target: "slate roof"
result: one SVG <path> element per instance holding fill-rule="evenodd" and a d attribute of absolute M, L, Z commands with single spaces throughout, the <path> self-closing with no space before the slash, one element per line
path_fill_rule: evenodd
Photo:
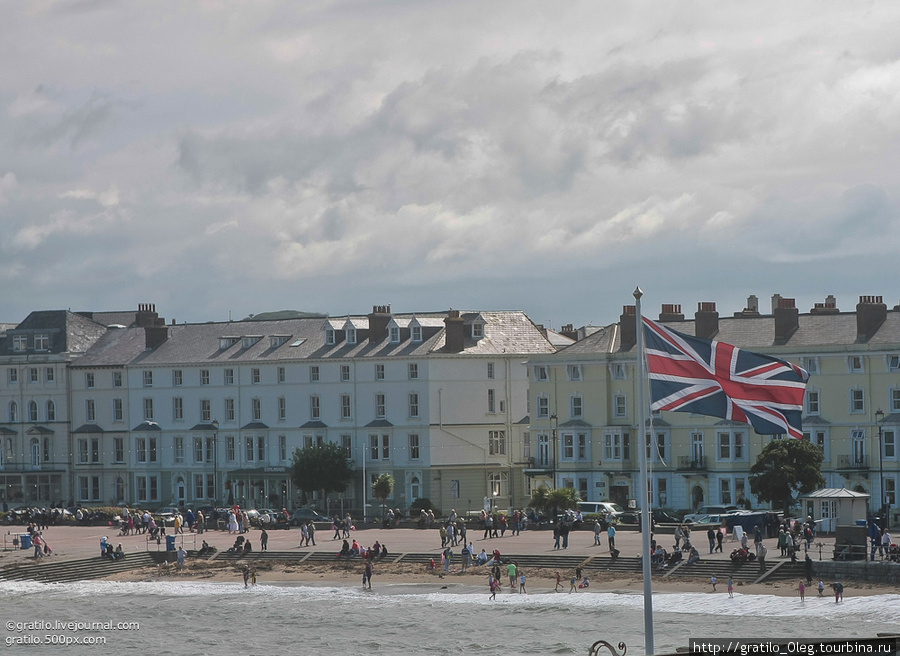
<path fill-rule="evenodd" d="M 13 351 L 12 334 L 25 333 L 31 334 L 44 332 L 50 334 L 50 353 L 83 353 L 101 336 L 107 331 L 105 326 L 79 314 L 63 310 L 44 310 L 31 312 L 19 325 L 6 331 L 5 337 L 0 344 L 0 355 L 22 355 L 23 352 Z M 29 349 L 26 353 L 33 352 Z"/>
<path fill-rule="evenodd" d="M 423 326 L 423 342 L 411 342 L 408 328 L 402 328 L 400 343 L 391 343 L 388 336 L 376 343 L 369 343 L 367 330 L 359 329 L 357 344 L 347 344 L 343 337 L 334 345 L 325 344 L 326 329 L 329 325 L 339 331 L 346 323 L 347 317 L 332 319 L 322 317 L 261 321 L 212 322 L 200 324 L 182 324 L 166 326 L 169 338 L 154 349 L 147 349 L 144 328 L 109 329 L 86 354 L 73 363 L 78 367 L 145 365 L 237 363 L 293 361 L 307 359 L 406 357 L 426 357 L 445 353 L 444 313 L 418 314 L 393 315 L 400 325 L 407 325 L 415 317 Z M 477 340 L 465 338 L 463 355 L 489 355 L 553 353 L 556 349 L 522 311 L 490 311 L 478 313 L 460 313 L 467 321 L 479 316 L 485 319 L 484 336 Z M 220 337 L 228 336 L 237 337 L 250 335 L 263 336 L 254 344 L 245 349 L 240 339 L 226 349 L 220 349 Z M 269 338 L 276 335 L 288 338 L 279 346 L 273 347 Z M 357 326 L 368 325 L 368 319 L 351 318 L 352 323 Z"/>

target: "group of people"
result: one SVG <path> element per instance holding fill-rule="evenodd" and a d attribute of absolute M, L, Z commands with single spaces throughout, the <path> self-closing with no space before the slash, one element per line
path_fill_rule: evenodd
<path fill-rule="evenodd" d="M 332 530 L 334 531 L 333 540 L 350 538 L 350 533 L 354 528 L 350 512 L 342 519 L 335 516 L 332 522 Z"/>
<path fill-rule="evenodd" d="M 874 519 L 870 519 L 868 523 L 868 533 L 871 543 L 870 561 L 875 561 L 876 551 L 882 560 L 888 560 L 894 562 L 900 562 L 900 549 L 897 545 L 893 543 L 892 538 L 887 528 L 881 528 Z"/>
<path fill-rule="evenodd" d="M 517 563 L 511 562 L 507 564 L 507 574 L 509 578 L 510 587 L 513 592 L 518 586 L 518 594 L 527 594 L 526 585 L 526 576 L 523 570 L 519 568 Z M 496 563 L 488 577 L 488 582 L 491 600 L 495 600 L 497 592 L 501 589 L 502 585 L 501 580 L 502 573 L 499 563 Z"/>
<path fill-rule="evenodd" d="M 107 536 L 103 536 L 100 540 L 100 544 L 101 558 L 107 558 L 113 561 L 125 559 L 125 552 L 122 544 L 120 542 L 114 549 Z"/>
<path fill-rule="evenodd" d="M 40 529 L 40 525 L 29 524 L 27 528 L 27 534 L 30 538 L 33 549 L 33 557 L 36 559 L 51 555 L 54 552 L 44 538 L 43 533 Z M 14 541 L 15 546 L 18 542 L 17 537 Z"/>
<path fill-rule="evenodd" d="M 358 557 L 364 560 L 380 560 L 384 558 L 388 555 L 388 550 L 386 546 L 377 541 L 370 547 L 367 548 L 359 544 L 357 540 L 353 539 L 352 544 L 344 538 L 340 552 L 336 555 L 338 559 L 344 559 L 354 557 Z"/>
<path fill-rule="evenodd" d="M 829 585 L 833 591 L 836 603 L 840 602 L 843 598 L 844 586 L 841 582 L 835 582 Z M 800 580 L 798 584 L 798 590 L 801 602 L 805 600 L 805 595 L 807 583 L 802 580 Z M 825 585 L 823 581 L 819 580 L 817 584 L 818 596 L 820 597 L 824 597 Z"/>

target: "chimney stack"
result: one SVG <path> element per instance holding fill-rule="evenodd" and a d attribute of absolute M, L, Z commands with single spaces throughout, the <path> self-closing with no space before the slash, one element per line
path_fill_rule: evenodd
<path fill-rule="evenodd" d="M 628 351 L 636 345 L 636 306 L 632 305 L 625 305 L 622 314 L 620 317 L 620 350 L 624 351 Z"/>
<path fill-rule="evenodd" d="M 659 316 L 659 322 L 669 322 L 684 321 L 684 315 L 680 304 L 663 304 Z"/>
<path fill-rule="evenodd" d="M 795 298 L 782 298 L 780 295 L 776 295 L 778 304 L 773 310 L 775 326 L 775 345 L 781 345 L 786 344 L 790 337 L 795 333 L 799 326 L 799 312 L 795 305 Z"/>
<path fill-rule="evenodd" d="M 877 331 L 886 319 L 887 307 L 883 301 L 882 296 L 859 296 L 859 302 L 856 307 L 857 317 L 857 342 L 863 342 L 868 341 Z"/>
<path fill-rule="evenodd" d="M 719 328 L 718 323 L 719 315 L 717 311 L 715 302 L 699 302 L 697 311 L 695 314 L 695 335 L 704 339 L 713 339 L 718 332 Z"/>
<path fill-rule="evenodd" d="M 459 310 L 450 310 L 444 320 L 445 326 L 445 349 L 450 352 L 457 353 L 464 351 L 464 342 L 465 338 L 464 327 L 465 320 L 460 315 Z"/>
<path fill-rule="evenodd" d="M 839 310 L 836 305 L 836 298 L 832 295 L 826 296 L 825 303 L 815 303 L 813 308 L 811 309 L 810 313 L 819 315 L 824 314 L 838 314 Z"/>
<path fill-rule="evenodd" d="M 758 297 L 754 295 L 750 295 L 747 300 L 747 305 L 742 311 L 734 313 L 734 317 L 759 317 L 759 304 Z"/>
<path fill-rule="evenodd" d="M 391 305 L 382 305 L 380 306 L 373 306 L 373 311 L 368 316 L 369 329 L 368 336 L 368 341 L 372 344 L 378 343 L 384 340 L 387 336 L 387 327 L 391 319 Z"/>
<path fill-rule="evenodd" d="M 573 324 L 566 324 L 561 327 L 559 333 L 564 336 L 577 341 L 578 337 L 578 333 L 575 329 Z"/>
<path fill-rule="evenodd" d="M 135 314 L 135 325 L 139 327 L 144 327 L 158 325 L 158 315 L 156 311 L 155 304 L 143 303 L 138 305 L 137 311 Z"/>

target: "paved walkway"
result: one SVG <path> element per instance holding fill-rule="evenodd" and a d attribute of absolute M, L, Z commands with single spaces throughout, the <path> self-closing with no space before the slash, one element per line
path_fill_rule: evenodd
<path fill-rule="evenodd" d="M 554 550 L 552 531 L 530 529 L 517 536 L 508 533 L 502 538 L 482 539 L 483 531 L 470 530 L 467 537 L 474 545 L 476 553 L 483 548 L 489 553 L 496 549 L 505 554 L 605 556 L 609 554 L 608 542 L 604 534 L 601 546 L 594 546 L 593 532 L 589 530 L 572 531 L 567 550 Z M 43 535 L 55 553 L 50 557 L 56 560 L 84 558 L 99 554 L 100 538 L 106 535 L 114 546 L 121 542 L 126 552 L 133 553 L 148 550 L 165 550 L 165 543 L 148 542 L 146 535 L 120 536 L 117 528 L 60 526 L 47 529 Z M 367 548 L 378 541 L 387 546 L 391 553 L 398 554 L 407 552 L 440 554 L 441 549 L 438 528 L 424 530 L 400 528 L 393 529 L 363 528 L 352 532 L 351 536 Z M 202 536 L 187 532 L 176 536 L 176 544 L 183 545 L 188 550 L 199 549 L 203 539 L 220 551 L 228 549 L 237 537 L 222 531 L 207 531 Z M 0 552 L 0 567 L 33 562 L 31 550 L 13 549 L 11 542 L 13 535 L 24 533 L 24 526 L 10 526 L 2 529 L 6 549 Z M 301 551 L 298 545 L 301 533 L 298 527 L 290 530 L 269 530 L 268 547 L 269 551 Z M 616 543 L 622 556 L 638 556 L 641 549 L 641 534 L 632 529 L 619 529 L 616 536 Z M 726 560 L 738 543 L 727 537 L 721 554 L 708 554 L 708 548 L 700 549 L 706 542 L 705 531 L 703 536 L 695 536 L 694 542 L 704 559 Z M 327 552 L 340 550 L 341 540 L 332 540 L 332 530 L 319 529 L 316 533 L 317 546 L 301 549 Z M 810 553 L 814 561 L 820 560 L 818 544 L 822 544 L 821 559 L 830 560 L 834 542 L 833 536 L 822 536 L 815 540 Z M 770 562 L 780 559 L 776 538 L 764 540 Z M 674 541 L 670 531 L 662 527 L 655 535 L 668 550 Z M 253 529 L 244 536 L 252 541 L 254 552 L 259 550 L 260 530 Z M 453 550 L 458 553 L 462 544 Z"/>

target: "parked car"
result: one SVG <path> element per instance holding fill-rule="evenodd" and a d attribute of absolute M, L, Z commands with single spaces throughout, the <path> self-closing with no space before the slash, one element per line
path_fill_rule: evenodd
<path fill-rule="evenodd" d="M 293 512 L 290 519 L 290 524 L 296 526 L 307 523 L 310 521 L 317 522 L 330 522 L 331 520 L 321 515 L 315 510 L 307 508 L 301 508 Z"/>
<path fill-rule="evenodd" d="M 727 515 L 739 512 L 739 508 L 734 505 L 710 505 L 701 507 L 694 513 L 688 514 L 683 518 L 683 522 L 688 523 L 700 523 L 705 517 L 712 516 Z"/>
<path fill-rule="evenodd" d="M 171 506 L 167 506 L 158 509 L 154 512 L 152 514 L 156 522 L 165 526 L 174 526 L 175 514 L 181 510 L 177 507 Z"/>
<path fill-rule="evenodd" d="M 609 502 L 591 502 L 583 501 L 578 503 L 578 508 L 585 516 L 590 515 L 608 515 L 616 519 L 626 511 L 618 504 Z"/>

